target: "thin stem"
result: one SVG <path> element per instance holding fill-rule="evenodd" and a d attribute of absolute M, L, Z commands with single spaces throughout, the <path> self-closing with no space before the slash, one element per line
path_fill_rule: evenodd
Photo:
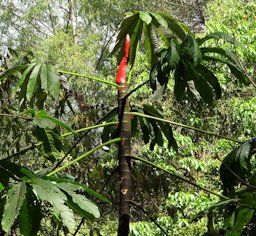
<path fill-rule="evenodd" d="M 237 49 L 235 43 L 234 43 L 236 39 L 235 38 L 234 36 L 233 39 L 234 42 L 233 42 L 235 53 L 236 54 L 238 63 L 247 79 L 250 81 L 254 88 L 256 88 L 256 84 L 253 80 L 249 75 L 245 69 L 241 60 L 239 56 L 238 57 Z"/>
<path fill-rule="evenodd" d="M 248 183 L 244 180 L 238 175 L 227 165 L 225 161 L 220 159 L 219 157 L 215 157 L 226 167 L 224 168 L 227 168 L 230 173 L 245 185 L 250 188 L 255 189 L 256 189 L 256 186 L 252 185 Z"/>
<path fill-rule="evenodd" d="M 117 122 L 109 122 L 107 123 L 96 125 L 91 126 L 79 129 L 72 132 L 68 132 L 61 135 L 63 137 L 65 137 L 71 135 L 77 134 L 84 131 L 91 131 L 89 130 L 94 129 L 107 126 L 113 125 L 117 125 L 119 123 Z M 18 155 L 26 153 L 26 152 L 35 148 L 41 145 L 42 145 L 43 142 L 39 142 L 25 149 L 11 155 L 2 159 L 3 160 L 9 159 L 13 157 L 18 156 Z M 63 160 L 60 162 L 59 160 L 60 164 Z"/>
<path fill-rule="evenodd" d="M 103 79 L 96 78 L 82 74 L 77 73 L 73 72 L 64 71 L 60 70 L 58 70 L 59 73 L 72 75 L 77 76 L 83 77 L 88 79 L 93 80 L 104 83 L 110 85 L 115 86 L 113 87 L 118 87 L 118 85 L 117 84 L 106 80 L 101 80 Z"/>
<path fill-rule="evenodd" d="M 158 224 L 156 220 L 152 217 L 150 215 L 146 210 L 135 202 L 131 200 L 127 201 L 132 204 L 141 210 L 154 224 L 167 236 L 169 236 L 169 234 L 161 227 L 162 226 Z"/>
<path fill-rule="evenodd" d="M 117 138 L 112 140 L 111 140 L 104 143 L 92 149 L 75 159 L 67 163 L 61 167 L 58 168 L 46 175 L 48 176 L 48 177 L 58 172 L 63 170 L 77 162 L 91 154 L 104 146 L 106 146 L 113 143 L 120 142 L 121 140 L 121 138 Z"/>
<path fill-rule="evenodd" d="M 133 93 L 146 84 L 151 80 L 148 80 L 144 82 L 132 90 L 126 95 L 121 99 L 125 100 Z"/>
<path fill-rule="evenodd" d="M 154 163 L 147 160 L 139 157 L 137 156 L 130 156 L 130 158 L 141 161 L 150 165 L 165 172 L 170 175 L 187 183 L 196 187 L 197 187 L 202 190 L 209 193 L 217 196 L 223 199 L 229 200 L 228 199 L 227 197 L 212 191 L 193 182 L 179 175 L 173 173 L 163 168 L 162 167 L 155 164 Z"/>
<path fill-rule="evenodd" d="M 77 134 L 84 131 L 88 131 L 89 130 L 98 128 L 112 125 L 118 125 L 118 122 L 109 122 L 107 123 L 96 125 L 91 126 L 79 129 L 72 132 L 68 132 L 61 135 L 63 137 L 65 137 L 73 134 Z"/>
<path fill-rule="evenodd" d="M 0 113 L 0 117 L 1 116 L 11 117 L 15 119 L 16 118 L 23 119 L 28 121 L 32 121 L 33 119 L 26 117 L 16 115 L 4 113 Z"/>
<path fill-rule="evenodd" d="M 235 142 L 239 143 L 243 143 L 242 142 L 222 135 L 220 135 L 210 131 L 206 131 L 195 127 L 190 126 L 175 122 L 168 120 L 163 119 L 158 117 L 148 115 L 136 112 L 129 112 L 130 115 L 134 115 L 151 119 L 157 120 L 163 122 L 169 123 L 174 125 L 179 126 L 184 128 L 194 130 L 203 133 L 216 136 L 217 137 L 218 137 Z"/>
<path fill-rule="evenodd" d="M 83 134 L 73 145 L 68 151 L 62 159 L 58 161 L 56 165 L 53 167 L 52 171 L 59 167 L 60 165 L 71 152 L 83 139 L 90 131 L 89 129 L 88 131 Z M 107 117 L 110 115 L 111 115 L 111 113 L 115 112 L 116 108 L 113 109 L 103 117 L 99 120 L 97 121 L 95 125 L 97 125 L 104 121 L 106 118 Z"/>

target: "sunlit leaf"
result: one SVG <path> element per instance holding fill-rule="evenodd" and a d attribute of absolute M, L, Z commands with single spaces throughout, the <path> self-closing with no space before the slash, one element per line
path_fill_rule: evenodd
<path fill-rule="evenodd" d="M 58 183 L 57 186 L 61 189 L 65 191 L 72 199 L 72 201 L 78 205 L 81 209 L 91 214 L 96 218 L 97 218 L 101 215 L 100 214 L 98 207 L 91 201 L 84 196 L 85 195 L 78 194 L 74 191 L 76 191 L 81 188 L 80 187 L 71 183 Z"/>
<path fill-rule="evenodd" d="M 53 207 L 55 211 L 59 214 L 64 224 L 69 230 L 71 233 L 74 229 L 75 225 L 75 221 L 74 216 L 72 211 L 69 207 L 64 204 L 67 200 L 67 199 L 66 195 L 55 185 L 51 182 L 46 180 L 40 179 L 34 179 L 32 183 L 33 189 L 33 191 L 35 194 L 40 200 L 49 202 Z"/>
<path fill-rule="evenodd" d="M 146 23 L 147 25 L 151 23 L 152 18 L 148 12 L 140 11 L 139 13 L 140 19 Z"/>
<path fill-rule="evenodd" d="M 40 82 L 40 78 L 39 76 L 40 72 L 41 64 L 37 64 L 33 69 L 30 75 L 29 80 L 27 85 L 26 96 L 26 97 L 29 102 L 40 85 L 39 82 Z"/>

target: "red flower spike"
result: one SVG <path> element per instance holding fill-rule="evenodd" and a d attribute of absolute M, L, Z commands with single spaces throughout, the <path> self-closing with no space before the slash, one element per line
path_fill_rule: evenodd
<path fill-rule="evenodd" d="M 129 55 L 130 43 L 130 39 L 129 34 L 126 35 L 124 51 L 124 55 L 119 65 L 119 66 L 116 78 L 116 82 L 119 86 L 121 84 L 125 84 L 127 83 L 126 78 L 126 71 Z"/>

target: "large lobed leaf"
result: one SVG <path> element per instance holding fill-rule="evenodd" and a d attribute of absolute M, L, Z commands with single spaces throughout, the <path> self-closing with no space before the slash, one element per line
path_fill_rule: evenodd
<path fill-rule="evenodd" d="M 54 211 L 59 215 L 63 222 L 66 227 L 72 232 L 74 229 L 75 225 L 75 221 L 73 211 L 64 203 L 68 200 L 66 196 L 56 185 L 49 181 L 42 179 L 35 179 L 32 181 L 33 191 L 35 194 L 40 200 L 49 202 L 52 206 Z"/>
<path fill-rule="evenodd" d="M 60 90 L 60 82 L 58 74 L 53 68 L 52 66 L 46 64 L 38 63 L 40 64 L 33 63 L 29 65 L 24 65 L 18 66 L 10 70 L 5 72 L 0 78 L 4 78 L 9 76 L 13 73 L 15 73 L 19 71 L 22 72 L 22 75 L 18 81 L 12 93 L 14 96 L 18 91 L 19 99 L 22 103 L 24 108 L 25 101 L 32 102 L 32 107 L 35 100 L 38 107 L 41 108 L 43 103 L 46 99 L 47 95 L 58 101 Z M 23 71 L 26 67 L 26 69 L 23 73 Z"/>
<path fill-rule="evenodd" d="M 186 34 L 191 31 L 181 22 L 175 18 L 166 14 L 160 13 L 149 12 L 139 11 L 134 11 L 133 14 L 124 19 L 120 27 L 119 33 L 117 37 L 117 42 L 112 52 L 113 53 L 120 49 L 118 57 L 118 60 L 121 60 L 123 53 L 123 47 L 125 40 L 126 34 L 129 34 L 131 38 L 131 46 L 130 51 L 129 64 L 132 66 L 135 60 L 136 55 L 139 45 L 142 40 L 142 34 L 144 37 L 144 44 L 148 54 L 149 61 L 154 64 L 155 60 L 155 55 L 157 51 L 158 44 L 154 35 L 157 34 L 162 37 L 165 42 L 168 42 L 168 34 L 172 33 L 174 37 L 180 40 L 183 40 Z"/>

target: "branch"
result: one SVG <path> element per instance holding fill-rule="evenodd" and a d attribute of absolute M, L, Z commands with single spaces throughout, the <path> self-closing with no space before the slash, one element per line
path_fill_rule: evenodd
<path fill-rule="evenodd" d="M 228 199 L 227 197 L 212 191 L 193 182 L 179 175 L 173 173 L 155 164 L 154 163 L 142 158 L 135 156 L 129 156 L 130 158 L 141 161 L 150 165 L 158 169 L 163 171 L 172 176 L 183 181 L 200 189 L 204 191 L 217 196 L 223 199 L 229 200 Z"/>
<path fill-rule="evenodd" d="M 101 79 L 97 78 L 96 78 L 82 74 L 77 73 L 73 72 L 64 71 L 60 70 L 58 70 L 59 73 L 72 75 L 86 78 L 92 80 L 93 80 L 104 83 L 108 85 L 111 85 L 115 87 L 119 87 L 118 86 L 116 83 Z"/>
<path fill-rule="evenodd" d="M 254 88 L 256 88 L 256 84 L 253 80 L 249 75 L 245 69 L 241 60 L 239 56 L 238 55 L 235 43 L 234 44 L 235 40 L 236 40 L 233 34 L 233 40 L 234 42 L 233 42 L 235 53 L 237 57 L 238 63 L 247 79 L 250 81 Z"/>
<path fill-rule="evenodd" d="M 52 170 L 52 171 L 58 167 L 71 152 L 82 140 L 90 131 L 88 131 L 84 133 L 73 145 L 68 151 L 63 158 L 59 161 L 57 163 L 53 169 Z M 115 111 L 116 108 L 113 109 L 102 118 L 96 122 L 96 124 L 97 126 L 100 122 L 104 121 L 105 118 L 114 111 Z"/>
<path fill-rule="evenodd" d="M 130 115 L 134 115 L 151 119 L 157 120 L 163 122 L 169 123 L 173 125 L 179 126 L 184 128 L 189 129 L 202 133 L 211 135 L 228 140 L 239 143 L 243 143 L 240 141 L 236 140 L 229 137 L 228 137 L 214 133 L 214 132 L 202 130 L 198 128 L 186 125 L 172 121 L 163 119 L 158 117 L 148 115 L 136 112 L 129 112 Z"/>
<path fill-rule="evenodd" d="M 84 131 L 87 131 L 86 134 L 92 129 L 94 129 L 107 126 L 113 125 L 117 125 L 119 123 L 115 122 L 109 122 L 107 123 L 101 124 L 87 127 L 76 130 L 72 132 L 68 132 L 61 135 L 63 137 L 65 137 L 71 135 L 77 134 Z M 35 148 L 41 145 L 42 145 L 43 142 L 39 142 L 29 147 L 11 155 L 2 159 L 3 160 L 9 159 L 13 157 L 18 156 L 18 155 L 26 153 L 26 152 Z M 60 164 L 64 159 L 70 152 L 67 153 L 58 163 Z"/>
<path fill-rule="evenodd" d="M 142 207 L 135 202 L 130 200 L 128 202 L 134 205 L 142 211 L 155 225 L 167 236 L 169 236 L 167 232 L 158 224 L 156 220 L 153 219 L 153 217 L 151 217 L 149 213 Z"/>
<path fill-rule="evenodd" d="M 11 117 L 15 119 L 17 118 L 22 119 L 29 121 L 32 121 L 33 119 L 26 117 L 16 115 L 5 113 L 0 113 L 0 117 L 1 116 Z"/>
<path fill-rule="evenodd" d="M 92 149 L 75 159 L 67 163 L 61 167 L 58 168 L 46 175 L 47 176 L 49 177 L 50 176 L 58 172 L 63 170 L 77 162 L 91 154 L 104 146 L 106 146 L 113 143 L 120 142 L 121 140 L 121 138 L 118 138 L 111 140 L 104 143 Z"/>
<path fill-rule="evenodd" d="M 245 185 L 250 188 L 255 189 L 256 189 L 256 186 L 252 185 L 248 183 L 244 180 L 238 175 L 227 165 L 225 161 L 221 160 L 219 157 L 215 157 L 225 166 L 226 169 L 227 167 L 228 171 L 230 171 L 233 176 L 234 174 L 234 178 L 235 177 Z"/>

